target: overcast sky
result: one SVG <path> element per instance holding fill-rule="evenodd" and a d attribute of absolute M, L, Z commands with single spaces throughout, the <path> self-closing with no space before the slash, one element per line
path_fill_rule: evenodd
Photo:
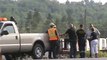
<path fill-rule="evenodd" d="M 96 2 L 102 2 L 104 4 L 106 1 L 107 3 L 107 0 L 93 0 Z M 66 0 L 57 0 L 61 3 L 67 2 L 66 1 Z M 83 1 L 81 0 L 68 0 L 71 1 L 76 1 L 74 2 Z"/>

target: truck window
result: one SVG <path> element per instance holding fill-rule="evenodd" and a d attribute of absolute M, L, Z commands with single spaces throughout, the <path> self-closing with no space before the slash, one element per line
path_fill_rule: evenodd
<path fill-rule="evenodd" d="M 1 28 L 1 27 L 3 23 L 0 23 L 0 30 Z"/>
<path fill-rule="evenodd" d="M 3 30 L 4 32 L 5 30 L 9 32 L 7 33 L 15 33 L 15 30 L 12 24 L 5 24 Z"/>

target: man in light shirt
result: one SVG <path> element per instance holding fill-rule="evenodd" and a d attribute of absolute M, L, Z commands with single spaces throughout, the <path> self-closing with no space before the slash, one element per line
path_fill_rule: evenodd
<path fill-rule="evenodd" d="M 90 41 L 91 43 L 90 37 L 92 32 L 91 29 L 94 28 L 96 35 L 97 33 L 98 38 L 100 38 L 100 34 L 99 30 L 95 27 L 94 26 L 93 24 L 90 24 L 89 28 L 86 32 L 87 40 L 88 38 L 90 49 L 91 47 Z M 90 50 L 90 58 L 91 56 L 91 48 Z"/>

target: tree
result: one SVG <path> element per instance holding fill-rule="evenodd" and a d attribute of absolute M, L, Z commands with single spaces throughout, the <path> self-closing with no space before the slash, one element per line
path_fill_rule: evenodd
<path fill-rule="evenodd" d="M 42 19 L 39 11 L 35 9 L 34 8 L 34 12 L 32 16 L 31 24 L 32 28 L 32 32 L 36 32 L 36 27 L 37 29 L 38 25 Z"/>
<path fill-rule="evenodd" d="M 27 13 L 27 17 L 25 23 L 25 27 L 27 28 L 25 28 L 27 32 L 31 32 L 32 28 L 32 24 L 31 26 L 32 22 L 32 11 L 29 11 L 28 15 Z"/>
<path fill-rule="evenodd" d="M 105 4 L 100 3 L 102 2 L 94 2 L 94 0 L 83 0 L 80 2 L 69 2 L 69 0 L 67 0 L 65 4 L 60 3 L 55 0 L 49 1 L 51 0 L 20 0 L 16 1 L 6 0 L 0 0 L 0 15 L 1 17 L 5 17 L 9 18 L 10 16 L 14 16 L 16 19 L 18 23 L 19 28 L 21 28 L 20 30 L 24 32 L 24 31 L 27 32 L 39 32 L 44 31 L 50 26 L 48 26 L 50 22 L 55 21 L 53 22 L 58 24 L 59 25 L 57 26 L 62 28 L 60 28 L 61 32 L 64 32 L 66 27 L 66 24 L 69 23 L 75 23 L 73 24 L 77 25 L 81 23 L 84 24 L 84 20 L 83 20 L 85 15 L 84 14 L 86 9 L 86 23 L 87 21 L 86 25 L 89 25 L 87 24 L 92 23 L 96 25 L 100 29 L 102 30 L 100 31 L 106 31 L 106 26 L 103 25 L 106 25 L 107 21 L 107 10 L 106 6 L 107 8 L 107 3 Z M 106 35 L 105 33 L 103 36 Z M 101 28 L 103 27 L 104 29 Z M 63 27 L 61 27 L 62 25 Z"/>

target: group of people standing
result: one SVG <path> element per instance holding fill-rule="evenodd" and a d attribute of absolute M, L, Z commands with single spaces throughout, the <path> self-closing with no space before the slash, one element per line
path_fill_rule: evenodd
<path fill-rule="evenodd" d="M 90 23 L 90 28 L 89 26 L 88 30 L 85 30 L 83 25 L 81 24 L 80 23 L 79 29 L 75 29 L 77 28 L 72 24 L 69 24 L 69 29 L 67 29 L 65 33 L 60 35 L 61 36 L 65 36 L 66 34 L 69 38 L 70 39 L 65 39 L 65 41 L 68 40 L 70 44 L 70 55 L 69 53 L 70 58 L 76 58 L 77 52 L 77 45 L 76 47 L 77 43 L 78 42 L 80 57 L 81 58 L 85 58 L 85 54 L 86 40 L 90 41 L 89 42 L 90 50 L 90 57 L 96 57 L 97 59 L 98 55 L 98 39 L 100 35 L 100 33 L 98 29 L 93 26 L 95 25 L 91 24 Z M 49 58 L 58 58 L 57 54 L 58 55 L 60 45 L 59 40 L 59 36 L 57 32 L 56 25 L 51 23 L 50 28 L 49 28 L 47 33 L 49 34 L 50 48 L 49 54 Z M 53 52 L 53 57 L 50 55 L 52 55 L 51 52 Z"/>

